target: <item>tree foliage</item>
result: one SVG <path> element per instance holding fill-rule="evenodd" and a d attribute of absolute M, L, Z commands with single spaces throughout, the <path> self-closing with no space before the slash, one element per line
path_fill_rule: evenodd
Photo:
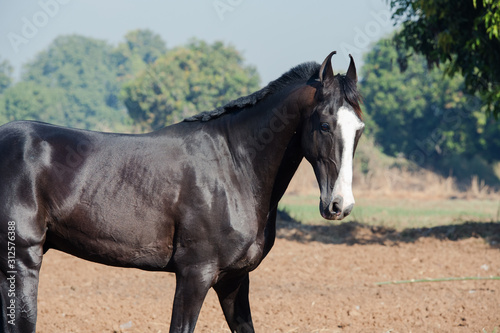
<path fill-rule="evenodd" d="M 58 37 L 32 61 L 25 65 L 21 82 L 9 87 L 11 67 L 7 62 L 0 63 L 0 93 L 5 90 L 0 96 L 0 123 L 25 118 L 80 128 L 115 131 L 136 129 L 148 130 L 161 127 L 195 113 L 209 109 L 257 89 L 260 80 L 254 67 L 244 66 L 242 56 L 232 47 L 219 42 L 212 44 L 194 40 L 184 47 L 179 47 L 168 52 L 164 41 L 150 30 L 135 30 L 126 34 L 124 40 L 115 47 L 104 41 L 76 35 Z"/>
<path fill-rule="evenodd" d="M 486 110 L 498 116 L 500 111 L 500 0 L 466 0 L 462 1 L 446 0 L 391 0 L 390 4 L 394 11 L 393 20 L 397 23 L 402 22 L 402 28 L 394 37 L 399 49 L 399 60 L 404 69 L 405 61 L 413 51 L 424 55 L 430 65 L 435 64 L 443 64 L 448 75 L 461 74 L 464 78 L 466 91 L 470 94 L 478 93 L 486 106 Z"/>
<path fill-rule="evenodd" d="M 135 75 L 146 69 L 147 65 L 154 63 L 158 58 L 167 52 L 166 44 L 158 34 L 156 34 L 150 30 L 135 30 L 125 34 L 125 41 L 119 44 L 113 52 L 113 56 L 117 67 L 117 70 L 120 81 L 125 81 L 132 78 Z"/>
<path fill-rule="evenodd" d="M 62 125 L 88 129 L 117 131 L 130 129 L 132 121 L 119 97 L 122 84 L 133 77 L 166 52 L 166 45 L 159 36 L 148 30 L 134 30 L 125 35 L 125 41 L 114 47 L 104 41 L 77 35 L 63 36 L 56 38 L 47 49 L 38 54 L 34 60 L 24 66 L 22 81 L 5 90 L 5 94 L 0 100 L 0 122 L 21 119 L 29 119 L 46 121 Z M 1 62 L 0 67 L 0 93 L 11 84 L 10 76 L 11 66 L 6 62 Z"/>
<path fill-rule="evenodd" d="M 35 60 L 25 66 L 24 70 L 23 81 L 30 82 L 49 88 L 60 88 L 64 91 L 69 102 L 69 108 L 66 112 L 71 115 L 70 120 L 72 126 L 89 129 L 114 129 L 114 124 L 126 122 L 126 115 L 119 102 L 118 97 L 120 86 L 116 79 L 117 75 L 116 68 L 112 57 L 113 47 L 104 41 L 94 39 L 76 35 L 58 37 L 45 51 L 38 54 Z"/>
<path fill-rule="evenodd" d="M 452 78 L 447 76 L 438 68 L 428 69 L 426 59 L 422 56 L 415 54 L 407 58 L 406 70 L 402 72 L 397 63 L 398 51 L 392 42 L 387 39 L 378 42 L 371 52 L 367 54 L 363 68 L 362 89 L 368 121 L 374 123 L 372 130 L 376 140 L 387 154 L 395 156 L 401 154 L 422 166 L 441 169 L 445 172 L 449 172 L 450 162 L 457 156 L 467 160 L 479 154 L 490 160 L 500 160 L 500 151 L 493 151 L 499 140 L 494 133 L 500 129 L 500 122 L 488 119 L 481 109 L 481 100 L 466 93 L 464 79 L 459 75 Z"/>
<path fill-rule="evenodd" d="M 31 81 L 21 82 L 5 90 L 4 94 L 0 96 L 0 124 L 19 119 L 43 121 L 55 124 L 64 125 L 67 119 L 73 117 L 70 113 L 71 107 L 64 90 L 60 88 L 50 88 Z"/>
<path fill-rule="evenodd" d="M 0 95 L 7 88 L 9 87 L 12 81 L 12 77 L 11 77 L 13 69 L 13 68 L 7 60 L 4 60 L 0 62 Z"/>
<path fill-rule="evenodd" d="M 219 41 L 212 44 L 197 40 L 193 40 L 188 45 L 170 50 L 134 80 L 125 85 L 122 94 L 126 106 L 131 117 L 146 129 L 156 129 L 172 123 L 202 111 L 210 110 L 228 101 L 250 93 L 258 88 L 259 82 L 259 77 L 254 67 L 244 65 L 242 56 L 231 46 L 226 46 Z"/>

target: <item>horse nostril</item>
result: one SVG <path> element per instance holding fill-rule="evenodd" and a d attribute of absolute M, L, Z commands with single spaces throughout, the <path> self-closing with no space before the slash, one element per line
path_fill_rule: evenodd
<path fill-rule="evenodd" d="M 336 202 L 333 202 L 332 207 L 332 212 L 337 215 L 340 215 L 342 213 L 342 209 L 341 208 L 340 203 Z"/>
<path fill-rule="evenodd" d="M 334 214 L 338 217 L 342 214 L 343 199 L 342 197 L 337 195 L 337 196 L 334 197 L 330 205 L 330 212 Z"/>

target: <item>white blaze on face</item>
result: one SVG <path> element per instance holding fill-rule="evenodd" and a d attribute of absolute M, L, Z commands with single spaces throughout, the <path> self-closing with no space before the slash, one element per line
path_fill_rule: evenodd
<path fill-rule="evenodd" d="M 353 160 L 353 155 L 354 143 L 356 132 L 364 127 L 364 123 L 358 118 L 352 109 L 351 109 L 342 105 L 337 112 L 337 126 L 339 126 L 343 145 L 343 149 L 341 159 L 341 164 L 337 180 L 335 182 L 332 194 L 332 201 L 335 197 L 339 196 L 343 198 L 343 204 L 341 208 L 343 212 L 349 205 L 353 205 L 355 203 L 352 191 L 352 172 L 353 168 L 352 164 Z"/>

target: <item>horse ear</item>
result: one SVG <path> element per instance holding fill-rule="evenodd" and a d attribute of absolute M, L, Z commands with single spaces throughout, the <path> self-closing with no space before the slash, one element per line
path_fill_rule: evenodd
<path fill-rule="evenodd" d="M 355 65 L 354 60 L 351 54 L 349 54 L 350 59 L 350 63 L 347 71 L 346 76 L 352 80 L 356 83 L 357 83 L 357 76 L 356 69 Z"/>
<path fill-rule="evenodd" d="M 334 77 L 333 68 L 332 69 L 331 59 L 334 54 L 336 54 L 336 51 L 333 51 L 326 57 L 320 68 L 319 73 L 319 79 L 322 84 L 325 85 L 325 83 L 329 83 L 329 82 L 333 81 Z"/>

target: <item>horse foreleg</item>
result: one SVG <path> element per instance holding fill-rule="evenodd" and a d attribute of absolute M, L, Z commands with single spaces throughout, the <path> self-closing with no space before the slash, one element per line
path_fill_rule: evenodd
<path fill-rule="evenodd" d="M 207 293 L 211 287 L 213 279 L 213 274 L 211 269 L 201 269 L 197 267 L 184 269 L 176 273 L 176 288 L 171 321 L 170 328 L 170 333 L 193 333 L 203 303 Z"/>
<path fill-rule="evenodd" d="M 227 322 L 232 332 L 243 333 L 250 333 L 254 332 L 253 322 L 252 321 L 249 302 L 249 276 L 247 272 L 244 276 L 235 278 L 220 280 L 214 287 L 217 294 Z"/>

